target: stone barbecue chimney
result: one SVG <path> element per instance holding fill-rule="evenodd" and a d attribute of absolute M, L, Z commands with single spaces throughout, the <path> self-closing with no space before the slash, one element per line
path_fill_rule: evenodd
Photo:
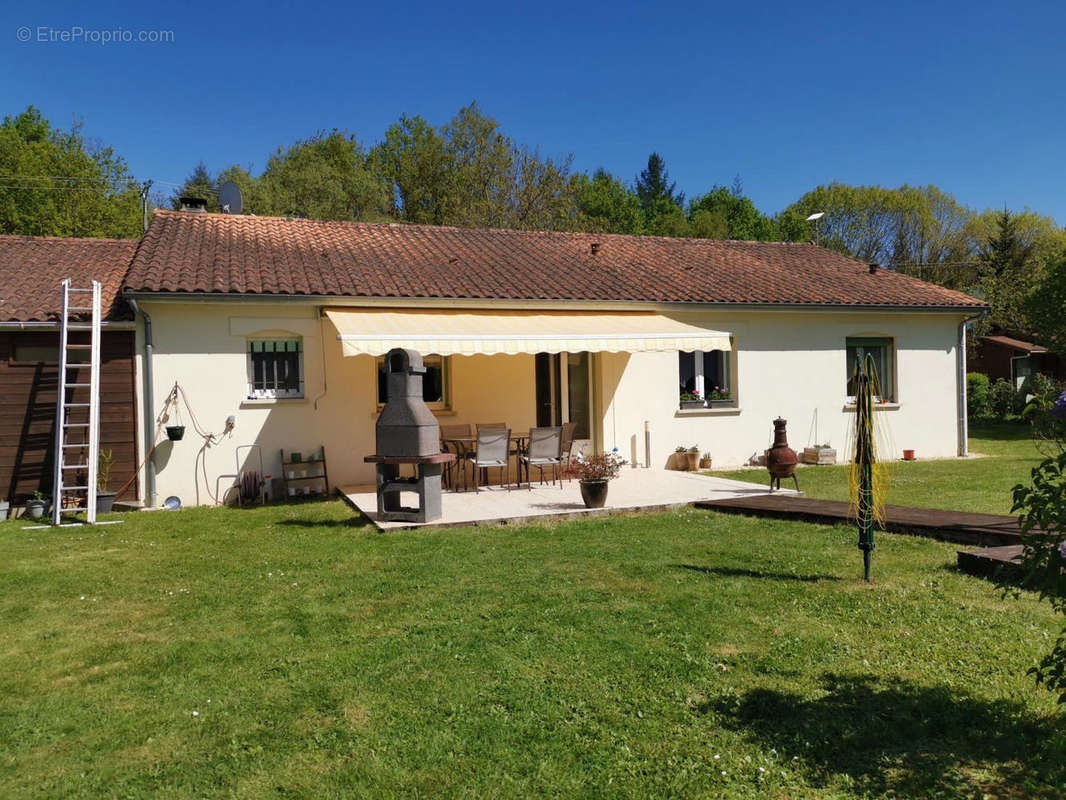
<path fill-rule="evenodd" d="M 386 386 L 387 390 L 386 401 L 376 424 L 376 455 L 387 457 L 420 457 L 440 454 L 439 424 L 423 400 L 423 377 L 426 371 L 421 355 L 417 351 L 397 348 L 388 352 L 385 357 Z"/>

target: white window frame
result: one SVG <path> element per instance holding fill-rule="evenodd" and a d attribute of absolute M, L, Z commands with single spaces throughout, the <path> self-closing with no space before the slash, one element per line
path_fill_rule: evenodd
<path fill-rule="evenodd" d="M 875 396 L 874 401 L 878 403 L 898 403 L 897 358 L 896 341 L 894 337 L 881 335 L 868 335 L 866 336 L 848 336 L 845 340 L 845 358 L 847 362 L 845 381 L 846 401 L 847 405 L 856 405 L 857 400 L 855 395 L 847 394 L 847 383 L 851 378 L 854 368 L 854 360 L 847 356 L 849 347 L 855 347 L 865 359 L 866 351 L 862 348 L 876 346 L 885 348 L 886 355 L 884 369 L 890 381 L 888 396 Z M 883 383 L 885 376 L 879 376 L 879 380 Z M 875 345 L 870 345 L 871 342 L 879 342 Z"/>
<path fill-rule="evenodd" d="M 426 405 L 432 411 L 451 411 L 451 356 L 442 356 L 431 354 L 422 357 L 424 366 L 439 365 L 442 373 L 441 381 L 442 387 L 442 401 L 427 401 Z M 376 397 L 380 398 L 380 387 L 376 384 L 380 380 L 381 370 L 384 363 L 384 356 L 378 356 L 375 360 L 374 372 Z M 384 404 L 378 399 L 377 408 L 380 412 Z"/>
<path fill-rule="evenodd" d="M 298 336 L 254 336 L 247 339 L 246 356 L 247 384 L 247 399 L 252 400 L 277 399 L 301 399 L 305 397 L 304 359 L 305 353 L 303 345 L 303 338 Z M 277 388 L 278 379 L 275 365 L 275 372 L 272 379 L 275 385 L 271 388 L 255 389 L 255 379 L 252 355 L 256 343 L 268 343 L 274 344 L 281 343 L 295 343 L 297 358 L 297 388 L 293 389 Z"/>

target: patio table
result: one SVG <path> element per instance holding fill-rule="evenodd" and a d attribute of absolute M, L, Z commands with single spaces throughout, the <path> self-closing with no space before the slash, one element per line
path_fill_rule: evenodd
<path fill-rule="evenodd" d="M 477 440 L 476 434 L 442 437 L 441 442 L 445 445 L 455 445 L 458 455 L 459 463 L 464 463 L 465 456 L 473 450 Z M 529 437 L 529 433 L 516 433 L 512 432 L 510 436 L 510 442 L 514 443 L 519 456 L 525 451 Z M 519 483 L 521 483 L 521 462 L 520 457 L 517 464 Z M 464 473 L 464 487 L 465 485 L 465 471 Z"/>

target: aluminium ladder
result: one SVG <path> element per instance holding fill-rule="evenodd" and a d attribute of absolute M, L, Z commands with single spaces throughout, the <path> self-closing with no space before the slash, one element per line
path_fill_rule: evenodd
<path fill-rule="evenodd" d="M 54 467 L 52 524 L 59 526 L 62 514 L 84 511 L 89 524 L 96 523 L 97 470 L 100 439 L 99 435 L 101 306 L 101 284 L 97 281 L 91 281 L 91 288 L 73 288 L 69 278 L 61 282 L 62 294 Z M 89 342 L 71 342 L 69 333 L 82 331 L 89 332 Z M 88 360 L 70 360 L 71 351 L 88 351 Z M 87 389 L 88 402 L 73 402 L 74 395 L 85 396 L 78 389 Z M 64 508 L 64 502 L 73 495 L 77 502 Z M 89 321 L 84 321 L 84 313 L 89 313 Z M 82 436 L 71 436 L 78 431 Z"/>

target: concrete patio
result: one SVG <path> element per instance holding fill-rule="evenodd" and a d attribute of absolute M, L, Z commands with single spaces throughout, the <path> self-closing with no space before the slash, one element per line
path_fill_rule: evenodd
<path fill-rule="evenodd" d="M 610 485 L 606 506 L 602 509 L 586 509 L 582 501 L 578 481 L 563 482 L 561 487 L 534 483 L 532 489 L 499 486 L 483 487 L 480 492 L 444 492 L 442 496 L 442 518 L 429 523 L 383 522 L 376 519 L 376 497 L 373 486 L 341 486 L 340 491 L 347 502 L 371 519 L 380 530 L 390 530 L 408 528 L 498 524 L 517 524 L 548 518 L 570 518 L 629 510 L 660 510 L 684 506 L 700 500 L 715 500 L 767 493 L 768 486 L 678 471 L 626 468 Z M 753 472 L 753 479 L 766 479 L 765 473 Z M 405 494 L 403 503 L 412 505 L 415 501 Z"/>

